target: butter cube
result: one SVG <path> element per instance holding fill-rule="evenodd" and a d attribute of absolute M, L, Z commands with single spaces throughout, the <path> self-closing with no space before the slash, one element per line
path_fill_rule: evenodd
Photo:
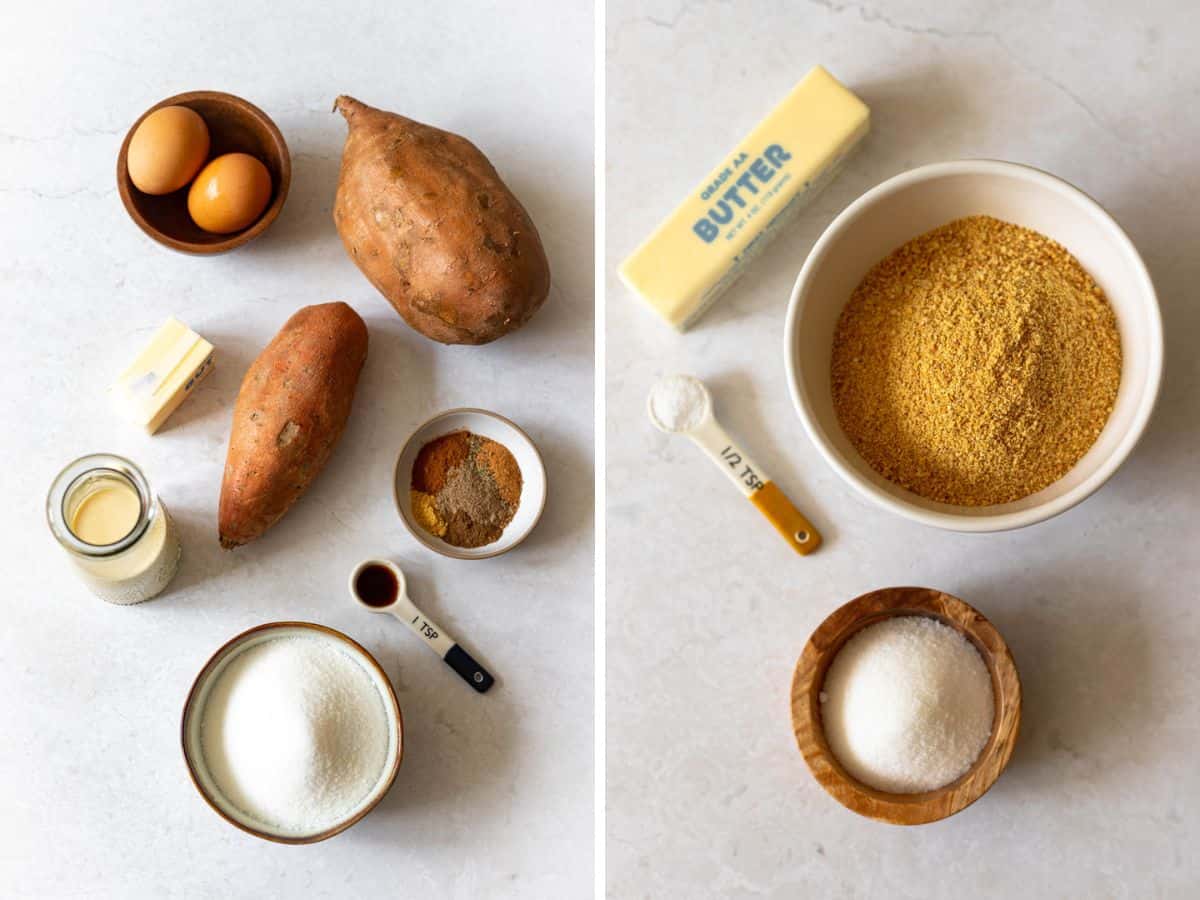
<path fill-rule="evenodd" d="M 132 364 L 118 378 L 111 390 L 114 403 L 124 417 L 141 426 L 150 434 L 154 434 L 213 367 L 213 345 L 175 318 L 170 318 L 157 332 Z"/>
<path fill-rule="evenodd" d="M 869 107 L 819 65 L 810 70 L 785 99 L 727 156 L 619 268 L 621 279 L 669 323 L 682 332 L 696 322 L 785 224 L 832 179 L 843 159 L 869 131 Z"/>

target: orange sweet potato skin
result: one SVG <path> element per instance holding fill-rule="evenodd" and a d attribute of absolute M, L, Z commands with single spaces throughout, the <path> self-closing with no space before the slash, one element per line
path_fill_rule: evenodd
<path fill-rule="evenodd" d="M 550 289 L 550 271 L 539 234 L 525 209 L 503 182 L 484 154 L 465 138 L 366 105 L 348 97 L 338 97 L 337 106 L 349 124 L 334 208 L 334 221 L 350 258 L 410 325 L 425 336 L 447 344 L 486 344 L 520 327 L 540 308 Z"/>
<path fill-rule="evenodd" d="M 222 548 L 231 549 L 256 539 L 279 520 L 300 497 L 329 460 L 349 417 L 359 376 L 367 355 L 368 333 L 365 323 L 349 305 L 339 302 L 304 307 L 292 316 L 247 371 L 237 397 L 219 504 L 219 537 Z"/>

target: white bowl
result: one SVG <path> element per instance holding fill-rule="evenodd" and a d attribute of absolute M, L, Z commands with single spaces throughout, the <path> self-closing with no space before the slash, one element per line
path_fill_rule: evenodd
<path fill-rule="evenodd" d="M 1159 391 L 1163 360 L 1161 317 L 1153 285 L 1141 258 L 1125 233 L 1094 200 L 1061 179 L 1024 165 L 989 160 L 965 160 L 923 166 L 887 180 L 853 202 L 826 229 L 807 258 L 792 291 L 785 328 L 784 353 L 792 399 L 807 432 L 823 457 L 853 489 L 879 506 L 922 524 L 966 532 L 999 531 L 1027 526 L 1059 514 L 1086 498 L 1110 477 L 1131 452 L 1147 424 Z M 886 480 L 866 463 L 840 428 L 832 402 L 830 366 L 834 331 L 844 304 L 867 271 L 885 256 L 914 237 L 953 220 L 972 215 L 987 215 L 1038 231 L 1065 246 L 1104 290 L 1117 318 L 1123 356 L 1120 386 L 1112 414 L 1095 444 L 1064 477 L 1034 494 L 1010 503 L 985 507 L 962 507 L 928 500 Z"/>
<path fill-rule="evenodd" d="M 459 559 L 482 559 L 500 555 L 520 544 L 534 528 L 540 518 L 546 502 L 547 482 L 545 467 L 539 452 L 529 436 L 513 422 L 498 414 L 483 409 L 459 408 L 441 413 L 418 427 L 407 439 L 398 457 L 394 474 L 394 500 L 402 520 L 413 537 L 426 547 L 446 556 Z M 418 453 L 423 446 L 437 437 L 462 430 L 495 440 L 506 447 L 513 455 L 522 475 L 522 489 L 516 513 L 497 540 L 489 544 L 475 548 L 457 547 L 428 532 L 413 518 L 410 500 L 412 469 Z"/>
<path fill-rule="evenodd" d="M 400 708 L 390 681 L 374 657 L 356 642 L 337 630 L 313 623 L 284 621 L 259 625 L 233 637 L 212 655 L 195 679 L 185 702 L 181 723 L 181 738 L 185 763 L 195 787 L 210 807 L 229 823 L 254 836 L 277 843 L 304 844 L 326 840 L 359 822 L 381 801 L 393 784 L 403 758 L 403 723 Z M 250 648 L 265 641 L 296 636 L 333 642 L 361 665 L 379 691 L 388 715 L 388 745 L 384 765 L 371 791 L 338 821 L 311 832 L 285 830 L 251 816 L 228 799 L 206 765 L 201 737 L 205 706 L 221 672 L 238 656 Z"/>

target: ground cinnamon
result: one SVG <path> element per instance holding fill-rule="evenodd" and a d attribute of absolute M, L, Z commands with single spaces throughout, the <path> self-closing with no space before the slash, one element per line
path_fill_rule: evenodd
<path fill-rule="evenodd" d="M 477 451 L 477 456 L 493 477 L 502 498 L 515 508 L 519 501 L 522 485 L 522 478 L 520 470 L 513 455 L 502 445 L 497 442 L 485 439 Z"/>
<path fill-rule="evenodd" d="M 467 458 L 470 451 L 470 432 L 459 431 L 438 438 L 424 445 L 418 453 L 413 470 L 412 489 L 435 495 L 442 490 L 451 471 L 458 468 Z"/>
<path fill-rule="evenodd" d="M 414 463 L 411 484 L 410 499 L 413 515 L 422 528 L 456 547 L 473 548 L 487 545 L 498 539 L 518 509 L 522 485 L 520 469 L 510 451 L 497 441 L 465 431 L 457 431 L 434 439 L 421 448 Z"/>

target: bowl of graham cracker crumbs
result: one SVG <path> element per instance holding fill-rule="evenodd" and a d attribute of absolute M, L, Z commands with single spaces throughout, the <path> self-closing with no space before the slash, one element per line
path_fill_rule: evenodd
<path fill-rule="evenodd" d="M 968 532 L 1008 530 L 1043 521 L 1082 501 L 1103 484 L 1129 455 L 1144 430 L 1158 395 L 1163 361 L 1161 318 L 1153 284 L 1132 242 L 1101 206 L 1072 185 L 1031 167 L 999 161 L 970 160 L 928 165 L 894 177 L 863 195 L 835 219 L 814 246 L 793 287 L 785 331 L 785 359 L 793 402 L 818 451 L 854 490 L 879 506 L 922 524 Z"/>
<path fill-rule="evenodd" d="M 524 431 L 507 418 L 483 409 L 462 408 L 443 412 L 418 427 L 406 441 L 398 457 L 394 477 L 394 498 L 401 519 L 411 534 L 424 546 L 446 556 L 461 559 L 479 559 L 497 556 L 521 544 L 537 523 L 545 505 L 547 485 L 544 463 L 534 443 Z"/>

